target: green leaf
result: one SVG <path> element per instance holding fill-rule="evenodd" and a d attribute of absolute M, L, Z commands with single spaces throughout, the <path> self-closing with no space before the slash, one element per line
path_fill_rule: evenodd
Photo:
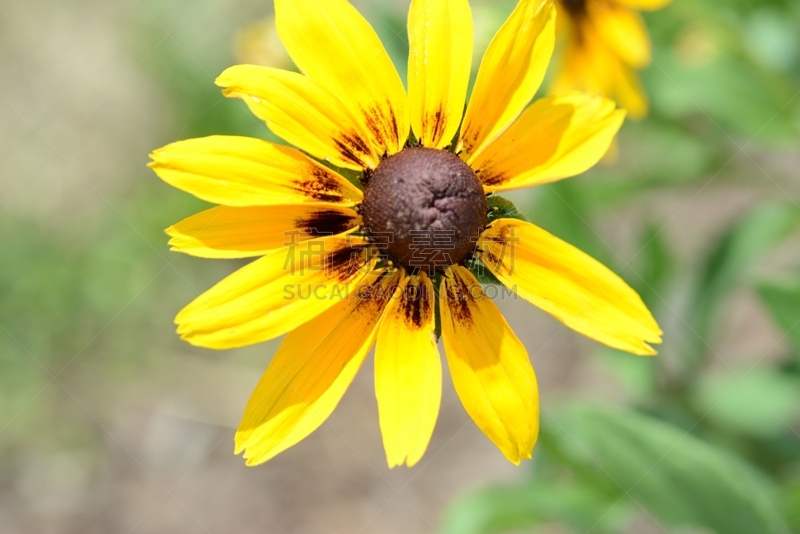
<path fill-rule="evenodd" d="M 659 227 L 651 224 L 646 227 L 640 240 L 638 259 L 638 264 L 636 270 L 636 275 L 629 277 L 634 287 L 647 305 L 652 309 L 662 302 L 661 294 L 673 273 L 675 264 L 672 254 L 662 232 Z"/>
<path fill-rule="evenodd" d="M 615 505 L 617 501 L 589 486 L 576 484 L 566 485 L 538 479 L 522 485 L 506 487 L 490 487 L 468 495 L 454 503 L 447 511 L 444 523 L 444 532 L 454 534 L 484 534 L 506 532 L 516 529 L 528 529 L 544 523 L 557 522 L 571 526 L 578 531 L 601 533 L 619 532 L 622 521 L 626 514 Z"/>
<path fill-rule="evenodd" d="M 800 358 L 800 275 L 796 279 L 776 282 L 772 281 L 764 281 L 758 284 L 757 289 L 762 301 L 769 311 L 773 319 L 786 335 L 787 340 L 793 344 L 798 358 Z"/>
<path fill-rule="evenodd" d="M 788 484 L 784 491 L 783 507 L 785 511 L 788 520 L 793 532 L 800 532 L 800 478 L 796 478 L 792 482 Z"/>
<path fill-rule="evenodd" d="M 793 377 L 783 373 L 778 369 L 767 367 L 734 370 L 706 377 L 698 383 L 694 403 L 699 410 L 712 420 L 731 428 L 762 438 L 769 438 L 792 430 L 788 426 L 800 418 L 800 383 Z"/>
<path fill-rule="evenodd" d="M 602 346 L 595 350 L 594 356 L 602 367 L 612 373 L 619 383 L 627 397 L 636 401 L 646 401 L 657 389 L 656 377 L 658 370 L 658 358 L 651 358 L 633 357 L 628 353 Z"/>
<path fill-rule="evenodd" d="M 692 116 L 705 121 L 715 134 L 726 132 L 753 137 L 762 142 L 779 142 L 797 138 L 798 132 L 793 115 L 795 107 L 790 106 L 794 90 L 791 85 L 768 74 L 767 70 L 731 51 L 723 51 L 696 64 L 685 55 L 656 51 L 656 68 L 648 69 L 644 74 L 652 98 L 655 111 L 678 122 Z M 743 34 L 735 37 L 744 40 Z"/>
<path fill-rule="evenodd" d="M 789 530 L 778 508 L 775 490 L 768 481 L 737 457 L 701 441 L 684 430 L 637 413 L 619 410 L 578 407 L 567 411 L 543 428 L 543 439 L 578 471 L 587 473 L 604 487 L 613 487 L 647 510 L 656 518 L 670 525 L 692 525 L 706 527 L 718 533 L 733 534 L 787 534 Z"/>
<path fill-rule="evenodd" d="M 748 214 L 729 229 L 721 238 L 706 262 L 694 292 L 694 316 L 689 322 L 696 333 L 693 353 L 696 358 L 705 351 L 705 342 L 708 338 L 716 312 L 724 297 L 737 287 L 746 281 L 756 263 L 781 241 L 800 226 L 800 208 L 795 204 L 786 202 L 766 205 Z"/>
<path fill-rule="evenodd" d="M 495 220 L 507 218 L 522 220 L 526 220 L 524 216 L 519 212 L 514 203 L 504 198 L 493 195 L 487 198 L 488 212 L 488 223 L 494 222 Z"/>

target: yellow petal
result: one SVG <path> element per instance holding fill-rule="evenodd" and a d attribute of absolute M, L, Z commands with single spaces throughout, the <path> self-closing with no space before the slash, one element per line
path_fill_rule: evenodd
<path fill-rule="evenodd" d="M 614 0 L 618 4 L 630 8 L 640 10 L 658 10 L 663 8 L 672 3 L 672 0 Z"/>
<path fill-rule="evenodd" d="M 432 435 L 440 407 L 442 382 L 441 362 L 435 340 L 435 299 L 433 286 L 427 275 L 421 274 L 403 280 L 387 309 L 379 329 L 375 359 L 375 385 L 379 411 L 380 426 L 389 468 L 407 464 L 410 468 L 422 458 Z"/>
<path fill-rule="evenodd" d="M 641 15 L 625 8 L 618 7 L 612 4 L 590 1 L 587 5 L 589 15 L 599 34 L 619 57 L 626 63 L 635 68 L 641 68 L 647 65 L 651 61 L 652 48 L 647 28 Z"/>
<path fill-rule="evenodd" d="M 448 146 L 457 132 L 461 122 L 470 75 L 473 44 L 473 27 L 470 7 L 467 0 L 412 0 L 408 21 L 410 48 L 408 76 L 409 80 L 409 101 L 413 130 L 423 146 L 442 149 Z"/>
<path fill-rule="evenodd" d="M 495 304 L 487 298 L 477 280 L 463 267 L 452 267 L 444 278 L 439 292 L 443 340 L 447 358 L 455 389 L 466 410 L 479 427 L 495 444 L 512 463 L 519 464 L 521 460 L 531 458 L 533 448 L 537 440 L 539 427 L 539 405 L 536 378 L 526 350 L 510 328 Z"/>
<path fill-rule="evenodd" d="M 328 89 L 343 102 L 359 117 L 374 140 L 389 154 L 397 153 L 404 145 L 410 129 L 407 97 L 399 76 L 380 40 L 369 24 L 347 0 L 275 0 L 276 25 L 280 36 L 290 55 L 301 71 Z"/>
<path fill-rule="evenodd" d="M 261 256 L 270 251 L 314 238 L 337 235 L 355 229 L 361 221 L 355 210 L 337 205 L 319 203 L 302 205 L 239 207 L 219 206 L 190 217 L 167 230 L 172 250 L 204 258 L 241 258 Z"/>
<path fill-rule="evenodd" d="M 461 138 L 461 147 L 465 158 L 469 163 L 483 147 L 512 123 L 529 103 L 539 88 L 552 55 L 555 39 L 555 9 L 552 0 L 520 0 L 519 4 L 491 42 L 483 58 L 469 105 L 466 112 Z"/>
<path fill-rule="evenodd" d="M 248 465 L 255 465 L 265 462 L 302 440 L 323 424 L 333 411 L 356 375 L 374 342 L 376 330 L 386 303 L 394 292 L 399 276 L 385 273 L 371 273 L 359 287 L 368 298 L 357 298 L 358 293 L 290 333 L 285 339 L 250 398 L 235 438 L 236 454 L 243 452 Z"/>
<path fill-rule="evenodd" d="M 284 334 L 315 317 L 346 297 L 349 290 L 370 272 L 374 263 L 370 256 L 371 251 L 366 241 L 358 237 L 350 236 L 346 238 L 334 237 L 307 241 L 299 245 L 274 251 L 242 268 L 203 294 L 181 311 L 177 316 L 178 332 L 182 338 L 194 345 L 216 349 L 239 347 L 269 340 Z"/>
<path fill-rule="evenodd" d="M 312 202 L 327 202 L 353 206 L 363 198 L 361 192 L 344 178 L 310 159 L 297 150 L 248 137 L 215 136 L 177 142 L 152 152 L 150 166 L 161 179 L 173 186 L 209 202 L 231 206 L 255 206 L 300 204 Z"/>
<path fill-rule="evenodd" d="M 480 256 L 501 282 L 527 300 L 555 317 L 569 327 L 597 341 L 617 349 L 640 355 L 652 355 L 656 353 L 649 344 L 661 343 L 661 330 L 636 292 L 614 273 L 584 253 L 532 224 L 517 220 L 501 219 L 492 223 L 482 236 L 479 244 Z"/>
<path fill-rule="evenodd" d="M 487 190 L 494 192 L 543 184 L 581 174 L 595 165 L 608 151 L 624 120 L 625 112 L 617 109 L 613 101 L 598 96 L 581 93 L 572 93 L 565 96 L 551 97 L 539 100 L 524 113 L 515 123 L 476 158 L 472 165 Z"/>
<path fill-rule="evenodd" d="M 354 169 L 375 168 L 385 150 L 374 143 L 358 117 L 354 116 L 345 104 L 323 85 L 301 74 L 261 66 L 242 65 L 228 68 L 215 82 L 224 89 L 225 96 L 243 99 L 255 115 L 266 122 L 274 133 L 289 143 L 322 160 L 326 160 L 340 167 Z"/>

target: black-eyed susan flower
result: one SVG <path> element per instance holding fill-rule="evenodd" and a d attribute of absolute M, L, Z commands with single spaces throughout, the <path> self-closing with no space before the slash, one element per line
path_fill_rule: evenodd
<path fill-rule="evenodd" d="M 542 99 L 528 107 L 544 76 L 555 42 L 555 9 L 552 0 L 522 0 L 487 48 L 465 116 L 463 112 L 471 68 L 472 22 L 467 0 L 412 0 L 409 17 L 410 53 L 408 94 L 374 30 L 346 0 L 275 0 L 277 27 L 286 48 L 303 74 L 253 66 L 234 66 L 217 79 L 227 96 L 241 98 L 275 133 L 300 150 L 250 138 L 214 137 L 180 142 L 155 151 L 151 165 L 163 180 L 218 206 L 169 228 L 174 250 L 206 258 L 259 258 L 196 299 L 177 316 L 178 332 L 191 344 L 218 349 L 248 345 L 287 335 L 249 401 L 234 441 L 250 465 L 263 463 L 311 434 L 331 414 L 375 344 L 375 383 L 380 425 L 389 465 L 416 464 L 424 454 L 436 423 L 441 399 L 442 369 L 437 343 L 438 324 L 456 391 L 473 420 L 513 463 L 530 458 L 538 433 L 538 394 L 534 372 L 525 349 L 469 269 L 482 261 L 502 283 L 582 334 L 613 347 L 641 355 L 654 354 L 650 344 L 660 342 L 661 331 L 636 293 L 606 267 L 541 229 L 520 220 L 499 218 L 487 205 L 487 194 L 546 183 L 582 173 L 603 157 L 625 117 L 608 99 L 576 93 Z M 360 188 L 345 179 L 334 167 L 358 171 Z"/>
<path fill-rule="evenodd" d="M 573 90 L 584 90 L 601 94 L 614 99 L 635 118 L 641 118 L 647 114 L 649 106 L 648 99 L 636 72 L 649 64 L 651 60 L 651 44 L 644 20 L 637 10 L 658 10 L 669 4 L 672 0 L 558 0 L 559 23 L 558 32 L 564 43 L 555 78 L 551 86 L 551 93 L 558 94 Z"/>

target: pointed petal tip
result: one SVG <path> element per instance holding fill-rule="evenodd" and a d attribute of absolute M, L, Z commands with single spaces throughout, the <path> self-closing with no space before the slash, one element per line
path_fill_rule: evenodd
<path fill-rule="evenodd" d="M 224 70 L 221 74 L 216 77 L 214 81 L 214 84 L 219 87 L 226 88 L 227 86 L 227 76 L 229 69 L 230 71 L 230 66 L 229 68 Z M 223 93 L 224 95 L 224 90 Z"/>
<path fill-rule="evenodd" d="M 256 445 L 245 438 L 235 438 L 235 447 L 234 454 L 238 456 L 241 454 L 246 466 L 249 467 L 255 467 L 265 463 L 274 457 L 275 453 L 266 452 L 262 451 L 258 452 L 254 452 L 253 447 Z M 239 433 L 237 430 L 237 436 Z"/>
<path fill-rule="evenodd" d="M 258 458 L 249 458 L 245 456 L 245 465 L 248 467 L 255 467 L 264 463 L 265 463 L 266 460 Z"/>
<path fill-rule="evenodd" d="M 253 67 L 252 65 L 241 64 L 237 65 L 233 65 L 225 69 L 218 75 L 214 81 L 215 85 L 225 88 L 232 85 L 232 81 L 234 77 L 232 74 L 239 70 L 243 68 L 249 67 Z"/>
<path fill-rule="evenodd" d="M 636 352 L 636 355 L 646 357 L 653 357 L 658 355 L 658 351 L 653 348 L 650 344 L 644 343 L 641 351 Z"/>
<path fill-rule="evenodd" d="M 521 450 L 519 449 L 514 450 L 514 454 L 509 455 L 504 451 L 502 451 L 507 460 L 513 464 L 518 467 L 521 466 L 522 462 L 525 461 L 532 460 L 533 456 L 533 446 L 528 451 L 527 447 Z"/>
<path fill-rule="evenodd" d="M 418 464 L 422 457 L 414 458 L 406 456 L 399 458 L 391 459 L 387 457 L 387 464 L 389 469 L 393 469 L 402 467 L 411 468 Z"/>

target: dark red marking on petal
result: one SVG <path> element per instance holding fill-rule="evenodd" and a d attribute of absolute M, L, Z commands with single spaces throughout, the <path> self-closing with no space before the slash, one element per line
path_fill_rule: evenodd
<path fill-rule="evenodd" d="M 428 121 L 433 120 L 433 126 L 430 134 L 432 139 L 427 139 L 428 142 L 432 142 L 441 138 L 444 132 L 446 124 L 446 115 L 443 109 L 440 107 L 434 114 L 432 117 L 425 117 L 426 124 L 423 126 L 423 130 L 427 130 L 429 126 Z"/>
<path fill-rule="evenodd" d="M 354 245 L 343 247 L 326 255 L 324 259 L 324 267 L 330 278 L 343 282 L 351 280 L 366 264 L 369 245 L 360 243 Z"/>
<path fill-rule="evenodd" d="M 430 321 L 430 316 L 432 308 L 432 300 L 434 297 L 430 292 L 428 284 L 422 283 L 407 283 L 401 307 L 401 312 L 405 319 L 406 323 L 412 325 L 416 328 L 422 328 L 425 323 Z"/>
<path fill-rule="evenodd" d="M 393 272 L 386 270 L 380 274 L 379 278 L 369 285 L 361 287 L 356 295 L 360 302 L 354 311 L 365 311 L 375 313 L 380 313 L 385 305 L 394 295 L 400 282 L 396 278 L 389 286 L 384 287 L 384 283 L 387 277 L 394 276 Z"/>
<path fill-rule="evenodd" d="M 365 111 L 364 116 L 365 117 L 366 125 L 370 132 L 372 134 L 378 145 L 384 147 L 388 146 L 386 140 L 382 126 L 382 119 L 380 111 L 374 108 Z"/>
<path fill-rule="evenodd" d="M 448 306 L 453 317 L 461 326 L 470 326 L 474 324 L 474 320 L 470 304 L 472 300 L 470 289 L 462 278 L 455 275 L 452 279 L 448 279 L 445 283 Z"/>
<path fill-rule="evenodd" d="M 331 172 L 323 167 L 316 165 L 310 165 L 308 171 L 310 175 L 295 180 L 296 189 L 306 195 L 310 198 L 322 202 L 343 202 L 345 199 L 340 190 L 340 186 L 339 182 Z"/>
<path fill-rule="evenodd" d="M 355 213 L 351 214 L 336 210 L 321 210 L 313 213 L 309 218 L 298 218 L 296 222 L 296 228 L 304 230 L 309 235 L 316 237 L 335 235 L 340 234 L 355 227 L 358 216 Z"/>
<path fill-rule="evenodd" d="M 399 127 L 393 106 L 389 103 L 388 107 L 390 114 L 390 118 L 392 127 L 394 134 L 394 141 L 396 145 L 400 138 Z"/>
<path fill-rule="evenodd" d="M 479 174 L 479 178 L 481 182 L 484 186 L 499 186 L 504 184 L 508 182 L 508 178 L 505 174 L 496 172 L 495 173 L 489 172 L 490 173 L 483 172 Z"/>
<path fill-rule="evenodd" d="M 371 154 L 371 150 L 367 142 L 356 132 L 343 133 L 336 139 L 334 139 L 337 149 L 343 158 L 363 168 L 366 168 L 365 161 Z"/>

